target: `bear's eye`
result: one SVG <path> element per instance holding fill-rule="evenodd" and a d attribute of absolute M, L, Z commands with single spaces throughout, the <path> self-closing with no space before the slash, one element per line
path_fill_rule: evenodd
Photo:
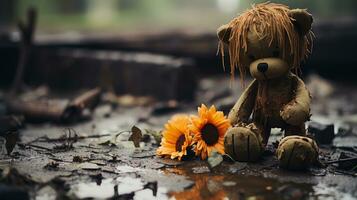
<path fill-rule="evenodd" d="M 278 50 L 274 50 L 276 51 L 273 51 L 273 57 L 279 57 L 280 53 Z"/>
<path fill-rule="evenodd" d="M 250 54 L 249 53 L 248 58 L 251 60 L 255 60 L 256 59 L 254 55 Z"/>

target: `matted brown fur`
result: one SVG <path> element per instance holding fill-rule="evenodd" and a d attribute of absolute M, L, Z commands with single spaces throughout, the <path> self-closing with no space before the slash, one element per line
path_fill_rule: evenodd
<path fill-rule="evenodd" d="M 232 80 L 234 77 L 235 69 L 238 68 L 239 70 L 242 82 L 243 82 L 245 73 L 248 66 L 243 66 L 241 60 L 247 51 L 248 46 L 247 45 L 248 33 L 250 29 L 257 34 L 259 38 L 267 38 L 270 42 L 277 41 L 278 46 L 282 51 L 282 57 L 285 61 L 289 56 L 293 57 L 292 69 L 298 72 L 300 68 L 300 63 L 311 53 L 313 33 L 310 31 L 304 36 L 300 36 L 294 27 L 293 23 L 294 19 L 290 18 L 288 14 L 290 10 L 288 6 L 268 2 L 254 5 L 253 4 L 251 9 L 247 10 L 227 24 L 232 28 L 228 46 Z M 219 41 L 219 50 L 222 56 L 222 61 L 224 58 L 224 46 L 223 41 Z"/>

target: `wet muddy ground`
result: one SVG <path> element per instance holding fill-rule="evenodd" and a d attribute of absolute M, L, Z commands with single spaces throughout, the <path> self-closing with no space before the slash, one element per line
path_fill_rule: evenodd
<path fill-rule="evenodd" d="M 86 199 L 90 198 L 101 199 L 353 199 L 357 198 L 356 160 L 352 160 L 353 169 L 345 169 L 339 161 L 342 154 L 357 156 L 357 87 L 350 84 L 334 83 L 313 75 L 306 78 L 309 88 L 314 96 L 311 121 L 323 124 L 334 124 L 335 136 L 331 144 L 320 145 L 320 165 L 303 172 L 293 172 L 280 169 L 274 154 L 276 141 L 282 137 L 280 130 L 273 130 L 268 146 L 261 161 L 254 163 L 233 162 L 227 158 L 217 167 L 211 169 L 206 161 L 197 160 L 179 161 L 160 158 L 154 154 L 159 144 L 155 138 L 165 122 L 175 113 L 195 113 L 200 102 L 209 105 L 215 104 L 218 109 L 227 113 L 242 92 L 237 80 L 230 88 L 229 76 L 201 78 L 194 103 L 160 102 L 146 106 L 131 105 L 122 101 L 115 105 L 103 102 L 95 110 L 90 120 L 70 125 L 48 124 L 28 124 L 20 132 L 20 140 L 10 156 L 6 155 L 4 146 L 0 158 L 0 167 L 3 173 L 1 182 L 7 185 L 15 185 L 29 193 L 31 199 Z M 139 147 L 135 147 L 132 141 L 129 141 L 130 131 L 134 125 L 142 130 L 143 137 Z M 16 192 L 13 197 L 17 197 L 22 193 Z M 132 98 L 129 102 L 135 102 Z"/>

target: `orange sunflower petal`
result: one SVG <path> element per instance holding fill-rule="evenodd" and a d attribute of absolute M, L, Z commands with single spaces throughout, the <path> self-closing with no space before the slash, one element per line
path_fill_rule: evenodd
<path fill-rule="evenodd" d="M 206 159 L 210 154 L 211 152 L 215 150 L 224 155 L 224 137 L 226 132 L 231 125 L 229 120 L 224 116 L 223 112 L 217 111 L 214 105 L 213 105 L 208 109 L 206 105 L 202 104 L 198 109 L 198 116 L 191 116 L 191 125 L 188 126 L 193 135 L 193 141 L 197 143 L 195 147 L 194 146 L 194 151 L 196 155 L 200 155 L 202 159 Z M 206 125 L 210 125 L 210 129 L 207 129 Z"/>
<path fill-rule="evenodd" d="M 190 123 L 190 118 L 186 115 L 178 114 L 180 115 L 175 115 L 165 124 L 165 128 L 162 134 L 163 135 L 160 146 L 156 151 L 157 155 L 165 157 L 169 157 L 172 159 L 179 158 L 177 159 L 181 160 L 183 156 L 187 154 L 187 148 L 192 145 L 192 136 L 190 135 L 190 131 L 188 127 Z M 178 144 L 180 147 L 180 149 L 177 149 Z"/>

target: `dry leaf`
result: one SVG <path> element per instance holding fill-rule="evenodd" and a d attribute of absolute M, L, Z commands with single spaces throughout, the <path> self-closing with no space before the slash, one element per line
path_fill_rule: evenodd
<path fill-rule="evenodd" d="M 131 130 L 132 133 L 130 137 L 129 136 L 129 141 L 132 141 L 133 142 L 135 147 L 140 147 L 140 143 L 142 139 L 142 132 L 138 127 L 134 126 L 133 126 Z"/>
<path fill-rule="evenodd" d="M 18 139 L 18 132 L 12 132 L 8 133 L 5 137 L 6 141 L 5 145 L 7 152 L 8 155 L 10 155 L 10 154 L 13 150 L 15 146 Z"/>

